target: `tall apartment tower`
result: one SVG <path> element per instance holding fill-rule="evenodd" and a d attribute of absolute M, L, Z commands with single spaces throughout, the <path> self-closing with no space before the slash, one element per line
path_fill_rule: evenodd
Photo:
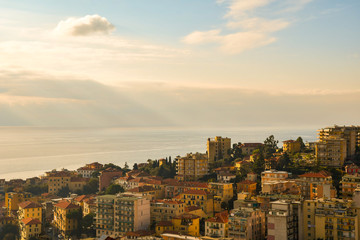
<path fill-rule="evenodd" d="M 346 140 L 346 146 L 347 152 L 346 157 L 350 159 L 353 158 L 356 152 L 356 147 L 359 143 L 360 126 L 339 126 L 335 125 L 334 127 L 329 127 L 318 130 L 318 134 L 319 142 L 321 142 L 325 140 L 330 138 L 335 139 L 342 139 Z"/>
<path fill-rule="evenodd" d="M 96 199 L 96 236 L 99 237 L 103 235 L 108 235 L 112 237 L 118 237 L 127 232 L 133 231 L 144 230 L 148 230 L 150 223 L 150 201 L 144 198 L 135 196 L 130 194 L 120 194 L 118 195 L 108 195 L 98 196 Z"/>
<path fill-rule="evenodd" d="M 268 225 L 268 237 L 267 239 L 271 240 L 280 239 L 284 239 L 293 240 L 304 239 L 302 233 L 302 203 L 298 201 L 277 200 L 279 201 L 272 202 L 269 210 L 267 227 Z"/>
<path fill-rule="evenodd" d="M 223 138 L 220 136 L 216 136 L 214 139 L 208 138 L 207 143 L 207 150 L 208 158 L 209 162 L 214 162 L 214 161 L 229 157 L 228 151 L 231 149 L 231 138 Z"/>

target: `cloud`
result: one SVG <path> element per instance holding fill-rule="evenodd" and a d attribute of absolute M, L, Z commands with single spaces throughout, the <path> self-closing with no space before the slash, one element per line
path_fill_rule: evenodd
<path fill-rule="evenodd" d="M 115 28 L 107 19 L 98 15 L 87 15 L 80 18 L 69 18 L 65 20 L 59 22 L 57 26 L 54 30 L 54 32 L 61 35 L 80 36 L 95 35 L 93 34 L 102 35 L 106 35 L 112 32 Z"/>
<path fill-rule="evenodd" d="M 217 3 L 226 6 L 228 10 L 224 17 L 228 20 L 223 28 L 209 31 L 194 31 L 183 38 L 183 42 L 187 44 L 197 45 L 211 42 L 219 45 L 220 50 L 228 54 L 238 54 L 244 51 L 274 43 L 277 39 L 272 34 L 290 26 L 290 21 L 283 18 L 278 18 L 278 16 L 271 18 L 258 17 L 260 8 L 269 7 L 275 0 L 227 0 L 220 1 L 218 0 Z M 291 8 L 294 10 L 299 10 L 312 0 L 289 0 L 284 4 L 276 5 L 277 7 L 281 6 L 282 11 L 288 10 Z M 226 28 L 234 32 L 227 33 Z M 272 10 L 271 12 L 277 12 Z"/>

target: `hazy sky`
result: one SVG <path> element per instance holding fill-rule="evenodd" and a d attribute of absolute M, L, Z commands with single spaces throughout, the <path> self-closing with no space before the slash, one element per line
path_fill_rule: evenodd
<path fill-rule="evenodd" d="M 28 0 L 0 1 L 0 125 L 103 126 L 141 126 L 186 125 L 229 126 L 260 125 L 319 126 L 333 124 L 360 124 L 360 13 L 360 0 L 150 0 L 70 0 L 52 1 Z"/>

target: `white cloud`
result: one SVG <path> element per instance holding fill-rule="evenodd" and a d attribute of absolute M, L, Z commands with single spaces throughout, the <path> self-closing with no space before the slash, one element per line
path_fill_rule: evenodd
<path fill-rule="evenodd" d="M 289 20 L 276 17 L 272 19 L 268 18 L 259 17 L 258 9 L 260 8 L 267 7 L 277 0 L 217 0 L 217 4 L 226 5 L 228 10 L 224 17 L 228 20 L 225 27 L 235 32 L 224 34 L 220 33 L 225 29 L 221 29 L 206 31 L 195 31 L 184 37 L 183 42 L 190 44 L 201 44 L 211 42 L 219 44 L 219 48 L 224 52 L 228 54 L 237 54 L 247 50 L 270 44 L 278 40 L 271 34 L 284 29 L 291 25 Z M 298 10 L 313 0 L 289 0 L 282 4 L 276 6 L 281 6 L 283 12 L 291 8 Z"/>
<path fill-rule="evenodd" d="M 222 37 L 218 34 L 220 34 L 220 30 L 211 30 L 206 32 L 196 31 L 186 36 L 183 40 L 185 43 L 192 44 L 198 44 L 210 42 L 215 42 L 220 41 Z"/>
<path fill-rule="evenodd" d="M 98 15 L 87 15 L 80 18 L 69 18 L 65 20 L 59 22 L 57 26 L 54 30 L 54 32 L 61 35 L 79 36 L 94 35 L 92 34 L 106 35 L 115 30 L 115 27 L 105 18 Z"/>

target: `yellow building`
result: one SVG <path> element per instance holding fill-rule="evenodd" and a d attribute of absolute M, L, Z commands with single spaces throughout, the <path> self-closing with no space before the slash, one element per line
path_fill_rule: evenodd
<path fill-rule="evenodd" d="M 210 162 L 214 162 L 214 161 L 230 157 L 228 152 L 231 148 L 231 138 L 223 138 L 220 136 L 216 136 L 214 139 L 208 138 L 207 143 L 207 153 L 209 161 Z"/>
<path fill-rule="evenodd" d="M 200 236 L 200 227 L 199 223 L 200 217 L 190 214 L 184 214 L 173 218 L 172 221 L 174 231 L 179 233 L 181 234 L 188 235 L 196 237 Z"/>
<path fill-rule="evenodd" d="M 57 194 L 60 189 L 64 187 L 69 187 L 70 191 L 74 192 L 78 190 L 82 190 L 84 186 L 87 182 L 90 179 L 79 177 L 76 173 L 67 171 L 55 171 L 53 172 L 49 172 L 47 173 L 48 183 L 48 193 L 55 194 Z"/>
<path fill-rule="evenodd" d="M 184 202 L 176 200 L 162 199 L 164 200 L 155 200 L 151 201 L 150 208 L 150 212 L 151 222 L 171 221 L 172 217 L 178 216 L 185 213 L 185 206 Z"/>
<path fill-rule="evenodd" d="M 337 139 L 344 139 L 346 143 L 346 152 L 345 154 L 347 158 L 351 159 L 355 156 L 357 143 L 358 144 L 359 144 L 360 128 L 360 126 L 339 126 L 335 125 L 334 127 L 329 127 L 318 130 L 318 137 L 320 142 L 322 142 L 330 138 Z"/>
<path fill-rule="evenodd" d="M 214 195 L 206 191 L 202 190 L 188 190 L 180 194 L 179 200 L 184 201 L 187 207 L 188 206 L 197 206 L 201 208 L 208 216 L 213 216 L 215 207 L 214 205 L 215 203 Z"/>
<path fill-rule="evenodd" d="M 290 140 L 286 140 L 288 141 L 283 141 L 283 152 L 286 152 L 291 154 L 295 153 L 300 152 L 301 148 L 301 143 L 298 141 Z"/>
<path fill-rule="evenodd" d="M 309 239 L 313 240 L 320 239 L 351 239 L 355 240 L 360 238 L 359 233 L 359 217 L 358 210 L 353 205 L 353 200 L 331 199 L 319 199 L 317 200 L 305 200 L 303 204 L 303 229 L 304 239 Z"/>
<path fill-rule="evenodd" d="M 352 198 L 356 188 L 360 185 L 360 174 L 357 173 L 353 175 L 345 175 L 342 177 L 342 181 L 340 181 L 341 187 L 342 192 L 341 192 L 343 200 L 344 199 L 350 199 Z"/>
<path fill-rule="evenodd" d="M 65 200 L 58 203 L 58 204 L 54 205 L 54 226 L 59 233 L 64 236 L 71 236 L 73 231 L 78 229 L 78 220 L 76 217 L 72 218 L 69 218 L 68 214 L 78 211 L 80 214 L 81 212 L 81 207 L 77 205 Z"/>
<path fill-rule="evenodd" d="M 7 192 L 5 195 L 5 206 L 7 210 L 8 214 L 8 216 L 11 216 L 11 213 L 17 211 L 19 208 L 19 203 L 30 199 L 31 198 L 31 194 L 29 193 L 23 193 L 11 192 Z"/>
<path fill-rule="evenodd" d="M 251 194 L 255 194 L 256 192 L 256 187 L 257 183 L 253 181 L 247 180 L 243 180 L 245 181 L 242 181 L 238 183 L 237 184 L 237 189 L 238 193 L 242 192 L 246 192 Z"/>
<path fill-rule="evenodd" d="M 216 197 L 217 196 L 220 197 L 221 201 L 223 202 L 227 202 L 232 199 L 234 195 L 233 184 L 231 183 L 221 183 L 211 182 L 210 184 L 209 182 L 210 190 L 210 191 L 214 193 Z"/>
<path fill-rule="evenodd" d="M 306 199 L 327 198 L 335 198 L 336 196 L 336 190 L 333 185 L 332 182 L 332 177 L 329 172 L 324 171 L 323 171 L 315 173 L 311 172 L 303 174 L 298 177 L 300 178 L 296 180 L 297 185 L 300 187 L 302 196 Z"/>
<path fill-rule="evenodd" d="M 316 159 L 319 161 L 321 165 L 325 166 L 338 167 L 342 167 L 347 156 L 347 147 L 346 140 L 342 138 L 338 138 L 330 136 L 331 137 L 324 138 L 315 144 L 315 151 Z"/>
<path fill-rule="evenodd" d="M 226 238 L 228 235 L 228 212 L 226 211 L 223 212 L 215 214 L 215 217 L 210 218 L 206 220 L 205 221 L 205 235 L 208 236 L 216 238 Z"/>
<path fill-rule="evenodd" d="M 173 225 L 171 221 L 161 221 L 156 223 L 155 231 L 157 236 L 159 236 L 165 232 L 172 232 L 174 229 Z"/>
<path fill-rule="evenodd" d="M 193 153 L 188 153 L 185 157 L 177 158 L 177 174 L 176 179 L 183 181 L 189 181 L 196 180 L 208 174 L 208 161 L 207 156 L 208 155 L 199 153 L 191 154 Z"/>
<path fill-rule="evenodd" d="M 41 228 L 41 223 L 39 219 L 31 218 L 25 218 L 20 221 L 20 234 L 21 240 L 27 240 L 31 238 L 31 237 L 35 237 L 35 238 L 40 236 L 42 227 Z"/>
<path fill-rule="evenodd" d="M 21 220 L 27 218 L 38 219 L 41 223 L 42 221 L 42 205 L 38 203 L 30 201 L 24 201 L 26 202 L 21 202 L 19 205 L 18 216 L 19 220 Z"/>

